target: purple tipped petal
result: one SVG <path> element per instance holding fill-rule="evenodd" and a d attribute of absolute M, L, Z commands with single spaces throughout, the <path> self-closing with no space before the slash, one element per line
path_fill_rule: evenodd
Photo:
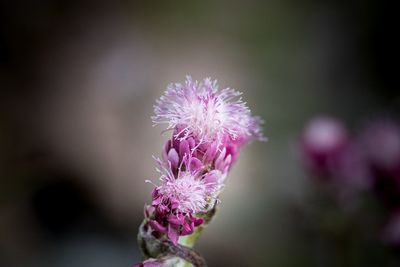
<path fill-rule="evenodd" d="M 175 149 L 173 148 L 171 148 L 168 153 L 168 160 L 171 164 L 172 169 L 176 169 L 178 167 L 179 161 L 179 156 Z"/>
<path fill-rule="evenodd" d="M 153 192 L 152 190 L 152 196 L 153 198 L 157 198 L 159 195 L 159 190 L 157 188 L 154 188 Z"/>
<path fill-rule="evenodd" d="M 230 162 L 234 163 L 238 156 L 239 152 L 239 145 L 237 144 L 231 144 L 226 146 L 227 154 L 231 155 L 232 161 Z"/>
<path fill-rule="evenodd" d="M 202 224 L 203 224 L 204 220 L 203 218 L 193 218 L 194 226 L 196 227 Z"/>
<path fill-rule="evenodd" d="M 194 228 L 190 226 L 192 225 L 186 222 L 182 227 L 181 235 L 189 235 L 193 233 L 193 230 Z"/>
<path fill-rule="evenodd" d="M 172 140 L 169 140 L 165 143 L 164 148 L 162 151 L 162 155 L 161 155 L 164 161 L 168 161 L 168 153 L 172 146 L 171 141 Z"/>
<path fill-rule="evenodd" d="M 157 207 L 157 211 L 160 213 L 165 213 L 169 211 L 170 210 L 169 207 L 163 204 L 158 204 Z"/>
<path fill-rule="evenodd" d="M 162 201 L 162 198 L 160 197 L 156 197 L 158 198 L 154 198 L 152 202 L 152 205 L 155 206 L 159 205 Z"/>
<path fill-rule="evenodd" d="M 225 157 L 226 153 L 226 148 L 224 147 L 220 154 L 218 156 L 215 162 L 215 165 L 216 169 L 223 170 L 224 170 L 223 161 Z"/>
<path fill-rule="evenodd" d="M 156 209 L 152 206 L 150 205 L 146 205 L 145 204 L 144 209 L 145 218 L 148 218 L 152 215 L 155 210 Z"/>
<path fill-rule="evenodd" d="M 195 158 L 191 158 L 189 162 L 189 170 L 193 172 L 195 172 L 201 169 L 201 168 L 203 164 L 199 159 Z"/>
<path fill-rule="evenodd" d="M 181 161 L 182 159 L 185 155 L 190 155 L 190 150 L 189 143 L 185 140 L 184 140 L 180 143 L 179 148 L 179 154 Z"/>
<path fill-rule="evenodd" d="M 161 224 L 154 220 L 150 220 L 149 223 L 149 224 L 151 227 L 153 229 L 158 232 L 162 233 L 166 233 L 167 231 L 166 227 L 162 226 Z"/>
<path fill-rule="evenodd" d="M 217 170 L 214 170 L 208 173 L 204 176 L 204 181 L 206 185 L 209 190 L 213 190 L 216 186 L 220 178 L 221 174 L 221 172 Z"/>
<path fill-rule="evenodd" d="M 191 230 L 192 233 L 194 230 L 194 226 L 195 228 L 194 223 L 193 221 L 190 221 L 188 224 Z"/>
<path fill-rule="evenodd" d="M 232 161 L 232 157 L 230 153 L 225 159 L 223 165 L 223 170 L 226 171 L 230 168 Z"/>
<path fill-rule="evenodd" d="M 179 201 L 174 197 L 172 197 L 170 201 L 171 203 L 171 209 L 175 209 L 179 207 Z"/>
<path fill-rule="evenodd" d="M 169 214 L 168 220 L 171 224 L 180 225 L 184 224 L 184 216 L 177 214 L 179 215 L 175 215 L 171 214 L 170 216 Z"/>
<path fill-rule="evenodd" d="M 179 226 L 173 224 L 169 224 L 168 227 L 168 234 L 167 232 L 168 237 L 172 242 L 175 246 L 176 245 L 179 238 Z"/>
<path fill-rule="evenodd" d="M 187 140 L 189 144 L 190 149 L 193 149 L 196 145 L 196 144 L 195 140 L 191 137 L 190 136 Z"/>
<path fill-rule="evenodd" d="M 209 162 L 213 161 L 217 152 L 217 142 L 213 142 L 206 151 L 204 158 L 205 161 L 208 162 Z"/>

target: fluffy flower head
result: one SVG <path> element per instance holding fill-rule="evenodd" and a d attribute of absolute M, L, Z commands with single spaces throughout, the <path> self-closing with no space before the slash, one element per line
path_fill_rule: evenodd
<path fill-rule="evenodd" d="M 218 90 L 217 81 L 207 78 L 200 82 L 194 81 L 188 75 L 185 84 L 175 83 L 168 86 L 165 94 L 156 103 L 154 107 L 155 116 L 151 117 L 155 125 L 164 123 L 168 124 L 167 130 L 179 129 L 179 131 L 175 136 L 181 139 L 185 139 L 191 136 L 197 139 L 201 143 L 209 143 L 216 140 L 219 141 L 229 136 L 232 140 L 241 139 L 263 139 L 260 128 L 261 120 L 256 117 L 252 117 L 249 109 L 240 97 L 241 93 L 229 88 Z"/>
<path fill-rule="evenodd" d="M 179 178 L 172 181 L 168 181 L 159 187 L 159 194 L 163 195 L 176 202 L 178 210 L 183 213 L 194 213 L 205 210 L 207 203 L 207 189 L 206 184 L 202 181 L 190 174 L 186 173 L 183 177 L 179 177 Z"/>
<path fill-rule="evenodd" d="M 188 76 L 184 84 L 177 83 L 169 85 L 165 93 L 156 103 L 154 110 L 155 114 L 152 118 L 154 124 L 167 124 L 167 130 L 173 131 L 172 138 L 167 141 L 162 152 L 162 160 L 157 159 L 160 175 L 160 185 L 155 185 L 152 195 L 152 203 L 145 210 L 145 215 L 152 230 L 159 234 L 166 235 L 175 245 L 180 236 L 192 234 L 195 228 L 205 222 L 200 213 L 208 213 L 218 201 L 218 195 L 223 187 L 228 172 L 238 155 L 240 147 L 249 141 L 255 139 L 263 140 L 260 125 L 262 120 L 252 116 L 250 111 L 240 97 L 241 93 L 229 88 L 218 90 L 217 82 L 208 78 L 200 82 L 194 81 Z"/>
<path fill-rule="evenodd" d="M 153 205 L 168 205 L 170 209 L 178 213 L 189 214 L 206 211 L 210 200 L 215 199 L 215 193 L 219 187 L 217 181 L 222 175 L 216 174 L 215 172 L 202 175 L 199 169 L 191 170 L 189 168 L 191 159 L 188 157 L 183 160 L 185 171 L 180 170 L 176 176 L 173 173 L 170 166 L 166 166 L 160 159 L 158 162 L 162 168 L 157 170 L 161 173 L 161 185 L 156 187 L 153 201 Z"/>

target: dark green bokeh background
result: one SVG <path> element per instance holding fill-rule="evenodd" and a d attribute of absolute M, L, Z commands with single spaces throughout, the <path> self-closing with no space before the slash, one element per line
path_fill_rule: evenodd
<path fill-rule="evenodd" d="M 151 186 L 144 183 L 145 179 L 157 180 L 151 155 L 157 155 L 167 137 L 158 135 L 162 128 L 152 128 L 150 117 L 155 99 L 160 96 L 169 82 L 182 81 L 187 73 L 198 79 L 209 76 L 218 79 L 221 87 L 232 87 L 242 91 L 253 112 L 266 120 L 265 133 L 269 138 L 269 143 L 254 143 L 245 148 L 230 176 L 217 217 L 200 239 L 197 247 L 211 266 L 339 266 L 333 255 L 312 243 L 297 227 L 288 203 L 302 203 L 310 182 L 296 162 L 295 141 L 305 122 L 315 115 L 331 115 L 342 119 L 356 131 L 362 122 L 379 114 L 398 115 L 400 99 L 397 83 L 397 47 L 394 4 L 389 1 L 232 1 L 29 1 L 1 1 L 0 13 L 0 266 L 129 266 L 140 259 L 136 243 L 137 228 L 142 218 L 143 204 L 150 201 Z M 377 266 L 375 261 L 365 261 L 364 265 Z M 385 262 L 385 258 L 377 258 L 378 263 Z M 355 267 L 360 261 L 351 261 Z"/>

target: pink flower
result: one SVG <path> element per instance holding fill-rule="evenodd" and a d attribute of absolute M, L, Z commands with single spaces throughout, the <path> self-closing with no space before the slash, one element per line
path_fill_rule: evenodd
<path fill-rule="evenodd" d="M 361 143 L 367 158 L 372 168 L 378 175 L 392 177 L 396 180 L 400 180 L 400 124 L 388 119 L 382 119 L 371 122 L 364 131 L 361 136 Z"/>
<path fill-rule="evenodd" d="M 192 234 L 195 228 L 204 222 L 203 218 L 198 218 L 196 214 L 205 213 L 212 209 L 223 186 L 228 172 L 237 158 L 241 146 L 254 139 L 265 140 L 262 135 L 260 126 L 261 120 L 256 117 L 252 117 L 250 111 L 240 97 L 241 93 L 228 88 L 219 91 L 216 82 L 206 78 L 200 83 L 188 77 L 184 85 L 178 83 L 169 85 L 165 94 L 158 101 L 154 108 L 155 114 L 152 118 L 155 125 L 163 123 L 168 124 L 167 130 L 173 130 L 172 138 L 166 142 L 161 154 L 163 159 L 157 159 L 161 183 L 153 189 L 151 206 L 146 207 L 145 214 L 150 228 L 161 235 L 165 235 L 176 245 L 179 236 Z"/>
<path fill-rule="evenodd" d="M 178 169 L 173 169 L 171 161 L 165 162 L 158 159 L 161 185 L 157 186 L 153 191 L 152 198 L 152 204 L 153 210 L 145 213 L 147 217 L 152 217 L 149 222 L 152 229 L 160 233 L 167 234 L 168 237 L 175 245 L 180 235 L 187 235 L 192 233 L 195 227 L 203 223 L 203 220 L 193 215 L 199 212 L 205 212 L 212 208 L 214 203 L 217 198 L 216 193 L 220 187 L 218 182 L 223 175 L 220 171 L 210 172 L 206 172 L 202 171 L 203 165 L 198 159 L 186 154 L 179 162 L 179 155 L 169 152 L 169 155 L 174 154 L 173 158 L 179 165 Z M 169 151 L 176 151 L 173 148 Z"/>
<path fill-rule="evenodd" d="M 195 213 L 203 211 L 207 211 L 207 208 L 210 198 L 215 198 L 213 194 L 217 188 L 217 182 L 207 182 L 204 178 L 208 175 L 202 173 L 201 170 L 202 165 L 197 158 L 187 157 L 183 161 L 183 166 L 179 167 L 177 175 L 175 176 L 170 168 L 166 166 L 162 166 L 160 171 L 161 175 L 160 179 L 162 184 L 155 189 L 157 193 L 155 199 L 153 198 L 153 204 L 158 202 L 162 203 L 173 202 L 173 207 L 183 213 Z"/>
<path fill-rule="evenodd" d="M 155 116 L 152 117 L 154 124 L 167 124 L 167 130 L 179 129 L 179 132 L 175 133 L 175 137 L 179 137 L 182 140 L 191 137 L 195 138 L 200 144 L 205 143 L 211 143 L 215 141 L 221 141 L 228 135 L 232 140 L 241 139 L 245 140 L 264 139 L 261 132 L 260 124 L 262 123 L 260 119 L 256 117 L 252 117 L 249 109 L 240 97 L 241 93 L 229 88 L 218 90 L 217 81 L 207 78 L 200 82 L 194 81 L 188 75 L 185 84 L 175 83 L 168 86 L 164 96 L 159 99 L 154 107 Z"/>
<path fill-rule="evenodd" d="M 400 203 L 400 124 L 393 120 L 386 118 L 379 118 L 368 123 L 361 133 L 359 140 L 360 146 L 365 157 L 370 171 L 373 175 L 374 187 L 377 194 L 386 205 L 390 207 L 399 207 Z"/>
<path fill-rule="evenodd" d="M 187 140 L 180 140 L 178 137 L 167 141 L 162 152 L 162 159 L 166 162 L 170 161 L 172 171 L 176 176 L 179 167 L 182 162 L 182 160 L 186 155 L 191 157 L 189 164 L 189 168 L 206 169 L 210 170 L 211 166 L 223 173 L 227 173 L 239 154 L 239 149 L 242 144 L 239 140 L 233 141 L 228 137 L 219 144 L 216 141 L 210 144 L 199 144 L 190 136 Z"/>
<path fill-rule="evenodd" d="M 344 151 L 347 149 L 351 142 L 350 137 L 344 125 L 338 120 L 328 117 L 318 117 L 311 120 L 305 127 L 302 133 L 300 141 L 300 145 L 301 159 L 306 167 L 318 175 L 323 176 L 329 176 L 331 173 L 333 165 L 338 161 Z"/>

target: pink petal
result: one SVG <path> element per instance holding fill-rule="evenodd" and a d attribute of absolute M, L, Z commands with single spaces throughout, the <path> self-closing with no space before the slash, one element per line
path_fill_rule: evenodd
<path fill-rule="evenodd" d="M 194 223 L 195 228 L 196 227 L 200 225 L 204 222 L 204 219 L 202 218 L 193 218 L 194 220 L 193 219 Z"/>
<path fill-rule="evenodd" d="M 175 198 L 174 197 L 170 199 L 171 205 L 171 209 L 175 209 L 179 207 L 179 201 Z"/>
<path fill-rule="evenodd" d="M 195 172 L 201 169 L 201 168 L 203 164 L 199 159 L 195 158 L 191 158 L 189 162 L 189 170 Z"/>
<path fill-rule="evenodd" d="M 191 150 L 196 147 L 196 143 L 194 139 L 191 137 L 187 139 L 188 143 L 189 143 L 189 147 Z M 192 156 L 197 157 L 197 150 L 195 150 L 192 152 Z"/>
<path fill-rule="evenodd" d="M 151 227 L 153 229 L 158 232 L 162 233 L 166 233 L 167 231 L 166 227 L 162 226 L 161 224 L 154 220 L 150 220 L 149 223 L 149 224 Z"/>
<path fill-rule="evenodd" d="M 194 224 L 193 220 L 194 218 L 192 217 L 190 218 L 186 218 L 185 222 L 182 226 L 182 235 L 187 235 L 193 233 L 194 229 Z"/>
<path fill-rule="evenodd" d="M 144 208 L 144 213 L 146 218 L 149 218 L 151 214 L 155 211 L 155 208 L 153 206 L 149 205 L 145 205 Z"/>
<path fill-rule="evenodd" d="M 195 146 L 195 140 L 191 137 L 187 139 L 187 140 L 189 144 L 190 149 L 193 149 Z"/>
<path fill-rule="evenodd" d="M 176 169 L 178 167 L 179 161 L 179 156 L 175 149 L 173 148 L 171 148 L 168 153 L 168 160 L 171 164 L 172 169 Z"/>
<path fill-rule="evenodd" d="M 204 157 L 205 161 L 209 162 L 214 160 L 217 150 L 217 142 L 213 142 L 208 149 L 207 149 Z"/>
<path fill-rule="evenodd" d="M 172 144 L 171 145 L 171 140 L 169 140 L 165 143 L 164 148 L 162 151 L 162 156 L 163 160 L 167 161 L 168 160 L 168 156 L 167 154 L 171 148 Z"/>
<path fill-rule="evenodd" d="M 159 190 L 156 188 L 154 188 L 152 192 L 152 198 L 157 198 L 159 194 Z"/>
<path fill-rule="evenodd" d="M 224 161 L 224 170 L 226 170 L 230 168 L 232 160 L 231 154 L 229 154 Z"/>
<path fill-rule="evenodd" d="M 221 175 L 221 172 L 217 170 L 213 170 L 205 175 L 204 178 L 203 178 L 206 185 L 209 190 L 213 189 L 217 184 L 218 181 Z"/>
<path fill-rule="evenodd" d="M 222 164 L 222 163 L 224 159 L 226 154 L 226 150 L 225 147 L 224 147 L 220 154 L 218 156 L 215 162 L 215 168 L 217 169 L 222 170 L 224 169 L 220 167 L 223 167 Z"/>
<path fill-rule="evenodd" d="M 169 211 L 169 208 L 165 205 L 158 205 L 157 207 L 157 211 L 161 212 L 159 213 L 164 213 Z"/>
<path fill-rule="evenodd" d="M 230 144 L 232 145 L 227 146 L 227 154 L 230 154 L 232 159 L 231 163 L 232 162 L 234 162 L 238 156 L 239 152 L 239 147 L 238 145 Z"/>
<path fill-rule="evenodd" d="M 172 242 L 175 246 L 176 245 L 179 238 L 179 226 L 173 224 L 169 224 L 168 227 L 168 234 L 167 232 L 168 237 Z"/>
<path fill-rule="evenodd" d="M 184 222 L 184 217 L 181 215 L 175 215 L 171 214 L 170 216 L 169 214 L 168 221 L 171 223 L 177 225 L 182 225 Z"/>
<path fill-rule="evenodd" d="M 185 223 L 182 228 L 182 233 L 180 234 L 184 235 L 188 235 L 193 233 L 193 229 L 191 228 L 189 224 Z"/>
<path fill-rule="evenodd" d="M 155 206 L 156 206 L 160 204 L 162 200 L 162 197 L 158 197 L 154 199 L 153 198 L 152 205 Z"/>
<path fill-rule="evenodd" d="M 181 160 L 185 155 L 190 155 L 190 151 L 189 144 L 186 140 L 184 140 L 180 143 L 179 148 L 179 154 Z"/>

